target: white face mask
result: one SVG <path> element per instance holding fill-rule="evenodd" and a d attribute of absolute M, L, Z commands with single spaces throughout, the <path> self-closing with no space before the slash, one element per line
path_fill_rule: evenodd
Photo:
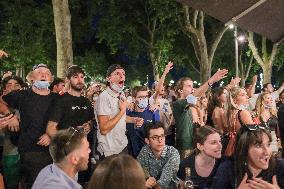
<path fill-rule="evenodd" d="M 189 104 L 196 105 L 197 103 L 197 98 L 194 96 L 190 94 L 190 95 L 187 96 L 186 99 Z"/>
<path fill-rule="evenodd" d="M 140 109 L 144 109 L 147 108 L 148 104 L 148 98 L 145 98 L 141 100 L 140 99 L 137 105 Z"/>
<path fill-rule="evenodd" d="M 273 105 L 271 104 L 265 104 L 263 105 L 265 109 L 269 109 L 273 107 Z"/>
<path fill-rule="evenodd" d="M 247 105 L 239 105 L 239 108 L 242 110 L 246 110 L 250 107 Z"/>
<path fill-rule="evenodd" d="M 116 84 L 111 84 L 110 88 L 111 86 L 111 90 L 112 89 L 119 93 L 122 93 L 124 88 L 124 86 L 122 87 L 120 87 Z"/>

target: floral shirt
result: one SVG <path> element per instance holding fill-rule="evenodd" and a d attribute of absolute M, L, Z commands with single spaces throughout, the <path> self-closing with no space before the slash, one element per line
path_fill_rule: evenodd
<path fill-rule="evenodd" d="M 161 155 L 160 159 L 157 159 L 152 151 L 148 145 L 145 145 L 140 152 L 137 158 L 137 159 L 140 163 L 144 169 L 144 170 L 148 172 L 151 177 L 155 177 L 157 181 L 157 182 L 162 188 L 166 188 L 170 185 L 172 180 L 176 177 L 177 172 L 179 168 L 180 160 L 180 156 L 178 152 L 178 150 L 171 146 L 165 146 L 161 154 Z"/>

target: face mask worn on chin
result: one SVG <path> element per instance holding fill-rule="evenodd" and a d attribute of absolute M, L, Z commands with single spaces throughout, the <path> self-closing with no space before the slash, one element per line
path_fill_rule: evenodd
<path fill-rule="evenodd" d="M 119 85 L 113 84 L 111 85 L 111 89 L 115 90 L 116 92 L 121 93 L 123 92 L 124 86 L 122 87 L 117 86 Z"/>
<path fill-rule="evenodd" d="M 194 105 L 198 104 L 197 103 L 197 98 L 194 96 L 190 94 L 191 95 L 189 95 L 186 97 L 187 103 Z"/>
<path fill-rule="evenodd" d="M 37 80 L 33 83 L 33 86 L 37 88 L 38 89 L 48 89 L 48 88 L 50 85 L 51 84 L 47 81 L 43 81 Z"/>
<path fill-rule="evenodd" d="M 140 109 L 144 109 L 147 108 L 148 104 L 148 98 L 143 98 L 145 99 L 140 100 L 138 104 L 137 105 Z"/>
<path fill-rule="evenodd" d="M 273 105 L 271 104 L 264 105 L 266 104 L 263 105 L 265 109 L 269 109 L 273 107 Z"/>

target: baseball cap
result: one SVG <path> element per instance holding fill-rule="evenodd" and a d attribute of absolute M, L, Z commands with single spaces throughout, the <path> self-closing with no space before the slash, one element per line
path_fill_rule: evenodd
<path fill-rule="evenodd" d="M 123 69 L 124 71 L 124 68 L 118 64 L 113 64 L 108 67 L 106 77 L 109 77 L 111 74 L 112 73 L 116 70 L 119 69 Z"/>
<path fill-rule="evenodd" d="M 43 67 L 49 69 L 47 65 L 45 64 L 37 64 L 35 65 L 34 65 L 32 69 L 33 71 L 38 68 Z"/>

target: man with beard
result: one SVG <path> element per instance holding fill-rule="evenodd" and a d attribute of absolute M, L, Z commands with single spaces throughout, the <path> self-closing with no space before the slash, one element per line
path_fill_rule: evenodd
<path fill-rule="evenodd" d="M 102 159 L 107 156 L 115 154 L 123 153 L 127 153 L 127 149 L 126 147 L 128 142 L 126 135 L 126 112 L 127 102 L 123 93 L 125 78 L 125 71 L 121 66 L 117 64 L 113 64 L 108 68 L 107 73 L 107 89 L 100 94 L 96 104 L 96 112 L 98 123 L 98 131 L 99 131 L 97 135 L 98 139 L 98 147 L 97 149 L 100 154 Z"/>
<path fill-rule="evenodd" d="M 85 74 L 83 69 L 78 66 L 74 65 L 69 67 L 66 74 L 67 80 L 67 84 L 71 87 L 69 87 L 68 91 L 58 98 L 53 110 L 50 115 L 47 127 L 47 133 L 50 137 L 54 136 L 57 132 L 57 130 L 66 129 L 70 127 L 74 127 L 74 128 L 78 129 L 82 128 L 86 134 L 91 131 L 92 122 L 94 115 L 94 111 L 90 101 L 85 97 L 81 95 L 81 93 L 84 87 L 84 80 Z M 79 183 L 87 182 L 91 174 L 86 172 L 79 174 Z M 89 134 L 88 137 L 90 143 L 92 143 L 91 136 L 91 134 Z"/>
<path fill-rule="evenodd" d="M 40 64 L 33 67 L 32 75 L 33 79 L 33 83 L 32 88 L 12 92 L 2 97 L 4 101 L 1 102 L 2 109 L 6 109 L 5 114 L 9 113 L 9 109 L 7 105 L 14 109 L 18 109 L 20 114 L 20 126 L 16 128 L 16 124 L 8 125 L 8 128 L 12 131 L 18 131 L 20 128 L 18 144 L 18 148 L 21 159 L 21 175 L 25 180 L 26 188 L 30 188 L 36 177 L 41 169 L 52 162 L 52 160 L 49 154 L 47 146 L 50 144 L 50 137 L 46 133 L 46 127 L 50 110 L 54 101 L 57 96 L 56 94 L 50 92 L 48 88 L 52 79 L 52 75 L 46 64 Z"/>
<path fill-rule="evenodd" d="M 82 186 L 77 183 L 78 172 L 88 169 L 88 161 L 90 152 L 90 148 L 85 133 L 72 127 L 68 128 L 70 129 L 61 130 L 54 136 L 50 145 L 49 150 L 53 160 L 53 164 L 51 164 L 42 169 L 37 177 L 32 189 L 82 189 Z"/>

